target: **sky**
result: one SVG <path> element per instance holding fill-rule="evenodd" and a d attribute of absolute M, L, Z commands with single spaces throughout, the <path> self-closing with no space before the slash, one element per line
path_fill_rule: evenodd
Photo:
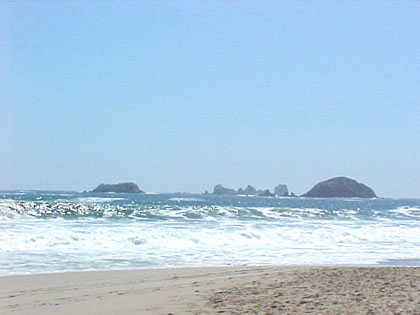
<path fill-rule="evenodd" d="M 0 1 L 0 189 L 90 190 L 100 183 L 136 182 L 143 190 L 151 192 L 210 192 L 216 184 L 237 188 L 251 184 L 259 188 L 272 188 L 283 182 L 296 194 L 303 194 L 318 182 L 336 176 L 347 176 L 369 185 L 381 197 L 420 197 L 420 1 L 65 1 Z"/>

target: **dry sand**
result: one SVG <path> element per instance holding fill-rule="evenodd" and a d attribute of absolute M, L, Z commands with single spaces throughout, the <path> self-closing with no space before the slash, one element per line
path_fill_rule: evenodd
<path fill-rule="evenodd" d="M 0 314 L 6 314 L 224 314 L 300 314 L 304 313 L 327 314 L 420 314 L 420 268 L 404 267 L 265 267 L 254 267 L 189 268 L 129 271 L 80 272 L 53 274 L 0 277 Z"/>

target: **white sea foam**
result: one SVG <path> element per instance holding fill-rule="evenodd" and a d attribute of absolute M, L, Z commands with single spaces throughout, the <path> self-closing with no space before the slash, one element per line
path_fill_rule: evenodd
<path fill-rule="evenodd" d="M 181 197 L 178 205 L 174 200 L 148 196 L 139 203 L 134 202 L 139 197 L 116 198 L 84 197 L 77 196 L 70 200 L 26 200 L 0 199 L 0 275 L 74 270 L 148 268 L 153 267 L 240 264 L 372 264 L 389 259 L 418 258 L 420 243 L 418 239 L 420 232 L 419 218 L 420 206 L 400 206 L 390 210 L 374 209 L 357 205 L 350 209 L 345 209 L 345 205 L 334 206 L 330 201 L 284 200 L 263 199 L 256 201 L 251 198 L 247 202 L 243 199 L 226 205 L 208 202 L 203 198 L 199 205 L 193 204 Z M 298 206 L 301 201 L 305 206 Z"/>
<path fill-rule="evenodd" d="M 77 202 L 86 203 L 105 203 L 109 202 L 116 201 L 124 200 L 124 198 L 116 197 L 81 197 L 77 199 L 79 201 Z"/>
<path fill-rule="evenodd" d="M 179 202 L 184 201 L 204 201 L 203 199 L 195 198 L 194 198 L 176 197 L 168 199 L 171 201 L 175 201 Z"/>
<path fill-rule="evenodd" d="M 392 210 L 388 210 L 393 213 L 398 214 L 409 217 L 420 218 L 420 209 L 419 207 L 415 207 L 403 206 L 405 207 L 400 207 L 396 209 Z"/>
<path fill-rule="evenodd" d="M 109 222 L 105 220 L 82 219 L 69 221 L 64 219 L 42 220 L 27 218 L 2 230 L 0 234 L 0 246 L 3 252 L 9 253 L 11 259 L 0 272 L 4 274 L 14 272 L 14 268 L 6 267 L 16 258 L 23 265 L 37 269 L 37 259 L 43 260 L 47 258 L 30 254 L 45 253 L 52 264 L 62 267 L 77 269 L 78 264 L 88 265 L 87 256 L 96 257 L 99 269 L 102 263 L 112 261 L 114 257 L 126 262 L 128 266 L 135 267 L 137 262 L 153 262 L 158 265 L 217 265 L 226 263 L 315 264 L 345 264 L 374 263 L 381 260 L 413 257 L 417 252 L 419 244 L 416 240 L 420 234 L 420 226 L 414 225 L 395 226 L 387 224 L 351 224 L 334 221 L 328 222 L 322 220 L 307 222 L 271 223 L 247 222 L 241 223 L 227 219 L 209 226 L 201 223 L 195 224 L 177 224 L 169 222 L 138 221 L 126 222 Z M 124 264 L 116 262 L 115 268 L 124 268 Z M 183 216 L 175 211 L 172 216 Z"/>

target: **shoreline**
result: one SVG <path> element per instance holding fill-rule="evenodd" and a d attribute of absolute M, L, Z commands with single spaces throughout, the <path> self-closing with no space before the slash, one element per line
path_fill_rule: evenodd
<path fill-rule="evenodd" d="M 377 263 L 357 264 L 314 264 L 248 264 L 214 265 L 192 266 L 174 266 L 152 267 L 121 269 L 97 269 L 75 270 L 71 270 L 48 272 L 39 272 L 19 274 L 0 274 L 0 279 L 7 277 L 16 277 L 38 275 L 49 275 L 65 273 L 74 273 L 97 272 L 124 272 L 163 270 L 189 269 L 206 268 L 237 268 L 270 267 L 289 268 L 294 267 L 298 268 L 301 267 L 305 268 L 310 267 L 314 268 L 321 267 L 321 268 L 326 267 L 330 268 L 333 267 L 345 267 L 343 268 L 352 267 L 370 268 L 385 267 L 403 267 L 416 268 L 420 267 L 420 258 L 407 258 L 403 259 L 389 259 L 378 261 Z"/>
<path fill-rule="evenodd" d="M 130 270 L 88 271 L 4 276 L 0 277 L 0 314 L 43 314 L 47 313 L 62 314 L 85 313 L 134 314 L 215 314 L 224 312 L 231 314 L 250 314 L 260 311 L 264 314 L 315 312 L 347 313 L 350 309 L 352 314 L 372 312 L 376 313 L 397 312 L 415 315 L 420 304 L 420 267 L 388 266 L 375 265 L 371 266 L 269 266 L 200 267 Z"/>

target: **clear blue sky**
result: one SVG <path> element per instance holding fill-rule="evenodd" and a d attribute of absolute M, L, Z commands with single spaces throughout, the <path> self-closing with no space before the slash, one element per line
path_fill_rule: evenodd
<path fill-rule="evenodd" d="M 102 182 L 136 181 L 145 191 L 163 192 L 211 190 L 217 182 L 235 188 L 251 183 L 259 188 L 272 188 L 279 183 L 286 183 L 291 191 L 301 195 L 318 181 L 340 175 L 352 177 L 371 186 L 379 196 L 420 198 L 420 1 L 289 1 L 1 1 L 0 8 L 0 189 L 88 190 Z"/>

